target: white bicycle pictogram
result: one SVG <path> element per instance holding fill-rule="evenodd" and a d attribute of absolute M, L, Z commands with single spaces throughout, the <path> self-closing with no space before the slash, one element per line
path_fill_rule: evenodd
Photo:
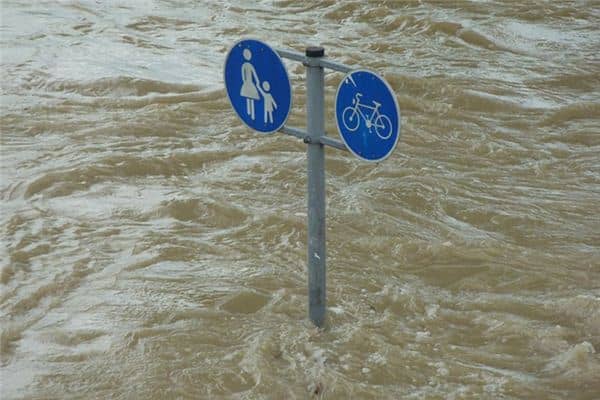
<path fill-rule="evenodd" d="M 352 101 L 353 105 L 345 108 L 342 114 L 342 121 L 345 127 L 351 132 L 353 132 L 357 130 L 360 124 L 361 117 L 370 132 L 373 126 L 378 137 L 385 140 L 389 138 L 392 134 L 392 124 L 390 118 L 384 114 L 381 114 L 379 110 L 381 103 L 372 100 L 373 106 L 360 103 L 360 98 L 363 93 L 356 93 L 355 97 Z M 371 110 L 370 116 L 368 118 L 362 110 Z"/>

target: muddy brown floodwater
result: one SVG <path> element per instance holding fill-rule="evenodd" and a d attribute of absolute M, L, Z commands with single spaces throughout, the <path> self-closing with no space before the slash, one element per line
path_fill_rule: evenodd
<path fill-rule="evenodd" d="M 60 1 L 6 1 L 1 4 L 1 95 L 0 398 L 7 399 L 329 398 L 339 399 L 600 399 L 600 6 L 596 1 Z M 327 148 L 328 322 L 323 332 L 312 327 L 307 317 L 306 269 L 306 156 L 304 143 L 282 134 L 261 136 L 244 127 L 232 112 L 223 85 L 222 68 L 229 46 L 244 37 L 256 37 L 276 47 L 302 51 L 308 45 L 323 45 L 330 59 L 381 73 L 395 90 L 403 117 L 402 135 L 395 153 L 382 164 L 370 164 L 335 149 Z M 295 89 L 290 125 L 305 126 L 304 66 L 285 61 Z M 327 133 L 336 137 L 332 103 L 341 73 L 326 73 Z"/>

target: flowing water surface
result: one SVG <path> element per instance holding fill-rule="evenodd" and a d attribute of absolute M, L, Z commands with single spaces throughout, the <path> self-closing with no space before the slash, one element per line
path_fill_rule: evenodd
<path fill-rule="evenodd" d="M 5 399 L 327 398 L 336 399 L 599 399 L 600 387 L 600 4 L 595 1 L 242 1 L 5 1 L 0 4 L 1 94 L 0 398 Z M 288 136 L 254 134 L 235 117 L 223 86 L 222 69 L 229 46 L 244 37 L 259 38 L 275 47 L 302 51 L 308 45 L 322 45 L 332 60 L 381 73 L 395 90 L 402 114 L 402 135 L 395 153 L 382 164 L 364 163 L 346 152 L 327 148 L 328 321 L 325 330 L 315 330 L 307 319 L 306 248 L 306 145 Z M 301 64 L 286 60 L 294 91 L 290 126 L 305 126 L 305 69 Z M 326 73 L 327 133 L 337 137 L 332 104 L 342 74 Z"/>

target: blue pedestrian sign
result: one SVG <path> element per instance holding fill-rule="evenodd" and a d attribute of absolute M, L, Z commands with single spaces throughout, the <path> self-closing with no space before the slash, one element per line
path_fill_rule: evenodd
<path fill-rule="evenodd" d="M 224 69 L 224 79 L 227 93 L 233 108 L 244 124 L 252 129 L 262 133 L 272 133 L 280 129 L 285 123 L 291 110 L 292 98 L 292 91 L 290 81 L 285 67 L 279 55 L 268 45 L 258 40 L 246 39 L 238 42 L 231 48 L 226 58 Z"/>
<path fill-rule="evenodd" d="M 360 159 L 376 162 L 381 161 L 388 157 L 394 149 L 400 136 L 401 120 L 399 107 L 394 92 L 385 80 L 373 72 L 366 70 L 355 70 L 347 75 L 340 83 L 335 101 L 336 124 L 341 137 L 349 150 Z"/>

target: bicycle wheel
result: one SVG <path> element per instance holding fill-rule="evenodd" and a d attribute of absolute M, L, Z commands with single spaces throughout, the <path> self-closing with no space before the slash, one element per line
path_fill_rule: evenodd
<path fill-rule="evenodd" d="M 360 122 L 360 116 L 356 109 L 348 105 L 344 110 L 342 114 L 342 120 L 343 124 L 350 132 L 354 132 L 358 129 Z"/>
<path fill-rule="evenodd" d="M 392 132 L 392 124 L 390 118 L 385 115 L 379 115 L 376 119 L 374 123 L 375 131 L 378 136 L 382 139 L 386 140 L 391 136 Z"/>

